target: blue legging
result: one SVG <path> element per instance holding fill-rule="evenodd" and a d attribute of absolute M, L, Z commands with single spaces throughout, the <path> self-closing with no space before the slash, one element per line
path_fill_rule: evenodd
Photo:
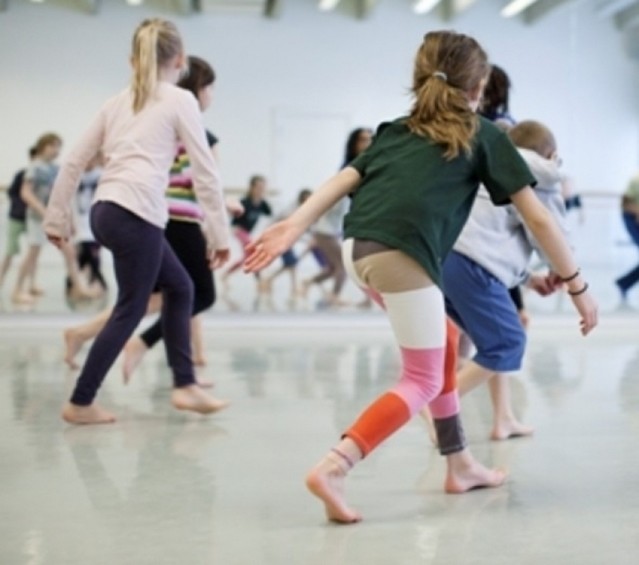
<path fill-rule="evenodd" d="M 634 243 L 639 247 L 639 222 L 634 214 L 623 212 L 623 220 L 626 228 Z M 633 269 L 623 276 L 616 280 L 618 285 L 624 292 L 626 292 L 639 281 L 639 265 L 633 268 Z"/>
<path fill-rule="evenodd" d="M 167 242 L 162 229 L 149 223 L 125 209 L 111 202 L 97 202 L 91 210 L 91 226 L 97 241 L 112 252 L 118 289 L 118 298 L 111 316 L 92 346 L 70 401 L 75 405 L 86 406 L 92 403 L 103 380 L 127 341 L 146 312 L 149 298 L 156 284 L 161 289 L 163 296 L 162 321 L 167 357 L 174 376 L 174 385 L 181 388 L 195 383 L 190 347 L 190 321 L 193 296 L 193 285 L 189 277 Z"/>

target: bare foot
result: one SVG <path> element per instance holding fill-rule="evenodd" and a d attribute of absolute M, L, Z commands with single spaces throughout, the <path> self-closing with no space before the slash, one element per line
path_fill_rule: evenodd
<path fill-rule="evenodd" d="M 213 381 L 209 379 L 198 377 L 196 377 L 196 381 L 197 385 L 201 388 L 207 389 L 211 389 L 215 387 L 214 381 Z"/>
<path fill-rule="evenodd" d="M 87 406 L 77 406 L 68 402 L 63 409 L 62 414 L 63 420 L 70 424 L 81 425 L 87 425 L 108 424 L 116 422 L 116 417 L 111 413 L 95 404 Z"/>
<path fill-rule="evenodd" d="M 74 328 L 70 328 L 64 331 L 65 352 L 64 359 L 65 362 L 71 369 L 76 370 L 81 367 L 76 363 L 75 358 L 84 343 L 84 341 L 78 334 Z"/>
<path fill-rule="evenodd" d="M 45 292 L 42 288 L 36 287 L 31 287 L 28 293 L 35 297 L 39 297 L 44 296 Z"/>
<path fill-rule="evenodd" d="M 534 434 L 534 428 L 523 424 L 515 420 L 506 421 L 496 422 L 491 433 L 491 439 L 495 441 L 501 441 L 515 438 L 528 437 Z"/>
<path fill-rule="evenodd" d="M 343 491 L 345 475 L 342 469 L 333 461 L 327 457 L 312 470 L 306 477 L 306 485 L 310 492 L 321 500 L 324 504 L 327 518 L 332 521 L 343 524 L 352 524 L 363 520 L 360 514 L 350 509 L 346 504 Z"/>
<path fill-rule="evenodd" d="M 507 474 L 503 471 L 498 469 L 488 469 L 475 460 L 470 465 L 460 468 L 453 469 L 449 466 L 445 483 L 445 491 L 450 494 L 461 494 L 475 489 L 484 488 L 493 488 L 501 486 L 505 482 Z"/>
<path fill-rule="evenodd" d="M 13 294 L 11 299 L 14 304 L 19 305 L 30 305 L 34 304 L 35 300 L 33 296 L 29 293 L 19 292 Z"/>
<path fill-rule="evenodd" d="M 172 391 L 172 403 L 175 409 L 196 412 L 202 414 L 212 414 L 221 411 L 229 406 L 229 401 L 221 400 L 215 398 L 207 393 L 198 385 L 192 385 L 185 387 L 177 388 Z"/>
<path fill-rule="evenodd" d="M 128 385 L 133 373 L 142 360 L 148 349 L 146 345 L 142 339 L 138 337 L 132 337 L 127 343 L 124 348 L 124 353 L 123 368 L 122 368 L 124 383 Z"/>

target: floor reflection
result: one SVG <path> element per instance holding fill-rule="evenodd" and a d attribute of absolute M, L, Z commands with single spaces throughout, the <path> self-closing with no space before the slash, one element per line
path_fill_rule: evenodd
<path fill-rule="evenodd" d="M 58 331 L 4 331 L 0 347 L 0 440 L 4 449 L 0 470 L 0 563 L 69 565 L 77 563 L 193 564 L 431 564 L 538 563 L 634 564 L 639 551 L 634 515 L 638 506 L 636 437 L 639 424 L 639 347 L 629 325 L 604 324 L 591 338 L 581 339 L 575 328 L 533 323 L 525 369 L 512 381 L 517 411 L 537 429 L 534 438 L 498 443 L 488 441 L 491 415 L 487 392 L 479 389 L 463 399 L 463 417 L 472 450 L 482 462 L 508 469 L 512 477 L 504 488 L 452 497 L 443 493 L 444 462 L 430 446 L 424 424 L 416 419 L 356 469 L 349 484 L 349 497 L 367 518 L 360 526 L 341 528 L 325 524 L 319 507 L 303 490 L 304 473 L 371 399 L 392 383 L 398 370 L 398 358 L 386 329 L 217 329 L 207 332 L 209 365 L 203 372 L 216 381 L 216 393 L 233 401 L 231 409 L 210 420 L 177 413 L 169 406 L 170 376 L 160 347 L 150 353 L 134 382 L 125 388 L 115 367 L 101 394 L 101 401 L 121 417 L 116 425 L 100 428 L 68 428 L 58 420 L 58 411 L 75 376 L 63 367 Z"/>

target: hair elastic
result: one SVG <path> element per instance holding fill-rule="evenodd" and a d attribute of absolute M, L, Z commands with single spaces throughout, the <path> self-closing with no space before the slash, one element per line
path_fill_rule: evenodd
<path fill-rule="evenodd" d="M 447 74 L 441 71 L 436 71 L 431 75 L 444 81 L 445 82 L 447 82 L 448 79 Z"/>
<path fill-rule="evenodd" d="M 586 282 L 583 287 L 583 288 L 579 290 L 574 292 L 568 291 L 568 294 L 573 297 L 582 295 L 583 294 L 588 291 L 589 287 L 588 283 Z"/>

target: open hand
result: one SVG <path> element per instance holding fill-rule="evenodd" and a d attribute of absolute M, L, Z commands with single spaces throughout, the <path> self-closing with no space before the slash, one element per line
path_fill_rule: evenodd
<path fill-rule="evenodd" d="M 259 238 L 247 245 L 246 250 L 247 257 L 244 263 L 244 272 L 251 273 L 259 272 L 290 248 L 301 235 L 301 231 L 293 223 L 288 220 L 283 220 L 267 228 Z"/>
<path fill-rule="evenodd" d="M 572 301 L 581 317 L 580 324 L 581 333 L 585 336 L 598 324 L 598 307 L 596 302 L 592 296 L 587 292 L 586 292 L 577 296 L 571 296 Z"/>

